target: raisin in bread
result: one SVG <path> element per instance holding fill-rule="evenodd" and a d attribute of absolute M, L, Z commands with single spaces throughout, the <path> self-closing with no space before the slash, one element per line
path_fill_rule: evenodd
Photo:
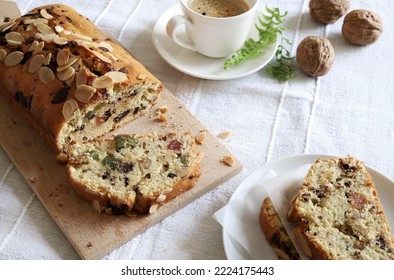
<path fill-rule="evenodd" d="M 93 23 L 72 8 L 64 5 L 55 4 L 36 8 L 23 16 L 0 24 L 0 94 L 6 97 L 57 152 L 64 152 L 69 144 L 75 141 L 85 141 L 99 137 L 137 117 L 148 110 L 155 103 L 163 88 L 162 84 L 139 62 L 134 58 L 121 46 L 99 31 Z"/>
<path fill-rule="evenodd" d="M 67 153 L 68 159 L 67 171 L 71 186 L 81 197 L 93 204 L 94 208 L 100 212 L 105 212 L 115 214 L 128 212 L 143 213 L 152 213 L 161 205 L 193 187 L 196 183 L 200 175 L 200 163 L 201 155 L 195 151 L 194 139 L 189 133 L 183 134 L 169 133 L 163 136 L 155 134 L 149 134 L 140 136 L 125 134 L 115 136 L 109 139 L 103 139 L 80 143 L 71 144 Z"/>
<path fill-rule="evenodd" d="M 292 242 L 287 233 L 283 224 L 272 203 L 271 199 L 268 197 L 263 200 L 260 212 L 260 225 L 266 239 L 269 243 L 277 255 L 279 259 L 290 260 L 299 260 L 300 257 Z"/>
<path fill-rule="evenodd" d="M 292 201 L 288 217 L 290 221 L 296 222 L 297 226 L 294 230 L 295 239 L 307 256 L 313 259 L 394 259 L 394 245 L 389 226 L 372 179 L 362 161 L 352 157 L 344 158 L 326 158 L 317 160 L 310 168 L 299 191 Z"/>

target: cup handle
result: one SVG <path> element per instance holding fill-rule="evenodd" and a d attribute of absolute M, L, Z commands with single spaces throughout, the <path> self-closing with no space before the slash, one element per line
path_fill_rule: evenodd
<path fill-rule="evenodd" d="M 184 25 L 189 24 L 191 24 L 191 22 L 181 15 L 174 15 L 168 22 L 166 26 L 166 31 L 168 36 L 177 44 L 182 47 L 189 49 L 193 51 L 196 51 L 196 49 L 192 42 L 188 42 L 183 39 L 184 38 L 179 38 L 176 34 L 176 32 L 177 28 L 184 24 Z"/>

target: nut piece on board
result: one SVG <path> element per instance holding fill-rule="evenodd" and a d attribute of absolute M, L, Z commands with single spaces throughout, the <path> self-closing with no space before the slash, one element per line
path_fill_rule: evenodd
<path fill-rule="evenodd" d="M 311 17 L 319 23 L 328 24 L 334 23 L 348 11 L 350 6 L 349 0 L 311 0 L 309 4 L 309 12 Z"/>
<path fill-rule="evenodd" d="M 342 34 L 345 39 L 349 42 L 355 45 L 363 46 L 371 44 L 378 40 L 383 31 L 383 22 L 379 15 L 371 11 L 362 9 L 352 11 L 345 16 L 344 21 L 342 27 Z"/>
<path fill-rule="evenodd" d="M 317 36 L 308 36 L 301 41 L 297 49 L 296 58 L 298 64 L 301 69 L 306 75 L 314 77 L 322 76 L 328 73 L 333 63 L 335 55 L 334 50 L 329 40 L 323 37 Z"/>

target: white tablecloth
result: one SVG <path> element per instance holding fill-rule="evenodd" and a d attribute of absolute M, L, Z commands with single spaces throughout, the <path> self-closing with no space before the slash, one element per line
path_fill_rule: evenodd
<path fill-rule="evenodd" d="M 392 60 L 394 41 L 394 1 L 351 0 L 351 9 L 362 8 L 369 9 L 380 14 L 384 22 L 384 33 L 375 44 L 365 47 L 356 47 L 346 42 L 341 35 L 342 18 L 334 24 L 326 26 L 317 23 L 310 18 L 308 11 L 308 0 L 286 1 L 272 0 L 260 1 L 261 10 L 266 5 L 289 11 L 286 23 L 290 28 L 285 35 L 294 41 L 292 51 L 294 55 L 298 43 L 307 35 L 326 36 L 332 43 L 336 56 L 332 69 L 326 76 L 316 79 L 305 76 L 296 65 L 296 77 L 288 82 L 280 83 L 268 76 L 264 70 L 239 79 L 224 81 L 212 81 L 192 77 L 175 70 L 161 58 L 155 49 L 152 40 L 152 28 L 162 13 L 177 4 L 178 0 L 116 0 L 82 1 L 18 0 L 18 5 L 23 13 L 39 5 L 61 2 L 73 6 L 103 29 L 110 32 L 139 60 L 214 134 L 224 131 L 232 131 L 231 141 L 222 141 L 243 164 L 242 172 L 109 254 L 104 259 L 225 259 L 221 227 L 211 215 L 225 205 L 233 192 L 246 177 L 268 161 L 296 154 L 314 153 L 344 156 L 349 154 L 354 155 L 390 178 L 394 178 L 394 78 Z M 78 255 L 51 218 L 4 151 L 0 147 L 0 259 L 79 259 Z"/>

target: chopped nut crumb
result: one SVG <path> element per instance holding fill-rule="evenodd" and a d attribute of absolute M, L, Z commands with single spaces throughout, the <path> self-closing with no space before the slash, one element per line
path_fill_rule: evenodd
<path fill-rule="evenodd" d="M 222 162 L 226 165 L 231 166 L 231 167 L 235 165 L 235 160 L 233 156 L 229 155 L 225 156 L 224 156 L 222 160 Z"/>
<path fill-rule="evenodd" d="M 204 130 L 202 130 L 195 138 L 196 143 L 202 145 L 205 143 L 206 135 L 206 131 Z"/>
<path fill-rule="evenodd" d="M 157 121 L 162 122 L 167 122 L 168 120 L 168 118 L 163 114 L 161 113 L 160 112 L 156 118 Z"/>
<path fill-rule="evenodd" d="M 223 131 L 225 132 L 222 132 L 217 135 L 219 138 L 226 139 L 230 138 L 232 136 L 232 132 L 227 131 Z"/>
<path fill-rule="evenodd" d="M 168 111 L 169 110 L 167 105 L 165 105 L 161 107 L 158 109 L 161 113 L 167 113 Z"/>
<path fill-rule="evenodd" d="M 94 246 L 93 245 L 91 241 L 90 240 L 87 244 L 88 249 L 89 248 Z"/>
<path fill-rule="evenodd" d="M 34 182 L 35 184 L 37 180 L 36 177 L 30 177 L 29 180 L 29 182 L 34 184 Z"/>

